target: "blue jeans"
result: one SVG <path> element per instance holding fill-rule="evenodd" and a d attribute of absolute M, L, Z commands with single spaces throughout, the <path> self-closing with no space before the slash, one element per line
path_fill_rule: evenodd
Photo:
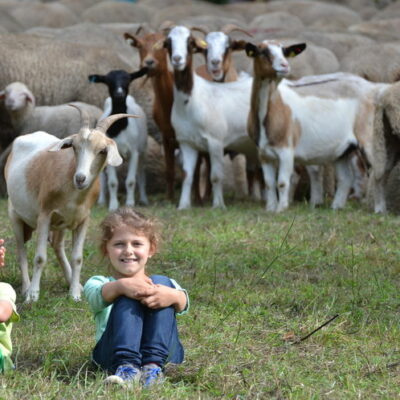
<path fill-rule="evenodd" d="M 119 365 L 130 363 L 137 367 L 150 363 L 155 363 L 162 367 L 168 362 L 181 363 L 184 357 L 184 350 L 178 336 L 175 310 L 173 306 L 160 309 L 151 309 L 143 305 L 138 301 L 121 295 L 114 302 L 105 331 L 93 350 L 93 361 L 108 372 L 113 373 Z M 168 277 L 154 274 L 151 278 L 154 284 L 160 284 L 170 287 L 174 287 Z"/>

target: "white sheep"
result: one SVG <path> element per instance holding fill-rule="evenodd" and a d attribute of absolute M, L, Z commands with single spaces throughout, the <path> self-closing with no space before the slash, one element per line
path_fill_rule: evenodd
<path fill-rule="evenodd" d="M 4 100 L 4 104 L 6 109 L 9 114 L 11 122 L 17 136 L 40 130 L 48 132 L 60 138 L 67 136 L 75 132 L 79 131 L 81 125 L 80 114 L 76 109 L 65 104 L 50 106 L 36 106 L 36 101 L 35 97 L 29 88 L 23 82 L 13 82 L 6 86 L 4 90 L 0 91 L 0 99 Z M 90 126 L 95 126 L 102 114 L 102 110 L 95 106 L 81 102 L 73 102 L 72 104 L 84 110 L 89 114 L 90 120 Z"/>
<path fill-rule="evenodd" d="M 63 269 L 65 277 L 70 286 L 69 292 L 73 299 L 79 300 L 81 292 L 80 277 L 83 247 L 91 208 L 97 199 L 99 191 L 98 175 L 106 165 L 118 166 L 122 161 L 115 142 L 104 134 L 112 123 L 128 115 L 124 114 L 114 115 L 100 122 L 95 129 L 89 129 L 89 119 L 86 111 L 82 110 L 82 126 L 79 132 L 61 140 L 45 132 L 40 131 L 18 137 L 13 143 L 12 150 L 6 165 L 5 174 L 9 198 L 9 213 L 16 240 L 18 258 L 22 275 L 22 290 L 27 302 L 37 301 L 39 297 L 41 274 L 47 260 L 47 243 L 49 239 L 59 262 Z M 27 255 L 24 243 L 29 240 L 35 228 L 37 232 L 37 242 L 32 280 L 29 279 Z M 72 230 L 72 255 L 71 266 L 66 256 L 64 246 L 64 234 L 67 229 Z"/>

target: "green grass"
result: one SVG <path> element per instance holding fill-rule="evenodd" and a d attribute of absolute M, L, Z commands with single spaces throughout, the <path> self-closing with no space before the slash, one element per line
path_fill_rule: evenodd
<path fill-rule="evenodd" d="M 7 399 L 252 399 L 400 399 L 400 290 L 399 238 L 400 219 L 392 215 L 375 215 L 356 203 L 350 203 L 345 211 L 335 212 L 326 207 L 311 211 L 306 204 L 295 204 L 288 212 L 277 215 L 267 214 L 260 203 L 228 201 L 228 211 L 199 208 L 179 212 L 171 205 L 153 198 L 153 206 L 142 210 L 160 217 L 164 224 L 164 241 L 160 254 L 152 259 L 148 272 L 161 273 L 174 278 L 190 292 L 191 313 L 179 318 L 180 336 L 186 350 L 186 363 L 167 368 L 168 381 L 162 387 L 144 392 L 108 389 L 102 385 L 104 375 L 92 367 L 88 359 L 94 343 L 94 325 L 85 300 L 77 304 L 67 298 L 68 288 L 51 251 L 42 279 L 40 301 L 26 306 L 19 296 L 18 305 L 22 318 L 13 330 L 14 354 L 17 370 L 0 378 L 0 399 Z M 97 256 L 97 226 L 107 210 L 95 207 L 85 247 L 85 260 L 81 280 L 83 284 L 91 275 L 105 273 L 105 263 Z M 0 199 L 1 235 L 7 242 L 7 264 L 0 279 L 11 283 L 19 293 L 21 282 L 12 232 L 8 222 L 6 201 Z M 303 341 L 297 341 L 337 314 L 338 318 Z M 34 250 L 31 244 L 29 253 L 32 260 Z"/>

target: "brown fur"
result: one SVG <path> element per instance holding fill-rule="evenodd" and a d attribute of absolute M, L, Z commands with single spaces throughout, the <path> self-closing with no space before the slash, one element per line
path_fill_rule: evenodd
<path fill-rule="evenodd" d="M 161 132 L 166 166 L 165 171 L 167 194 L 168 199 L 172 201 L 174 197 L 175 175 L 175 151 L 179 146 L 176 137 L 174 129 L 171 123 L 171 113 L 173 102 L 173 91 L 174 79 L 173 75 L 168 68 L 168 52 L 164 47 L 165 35 L 161 33 L 151 33 L 140 37 L 125 33 L 125 38 L 132 40 L 131 45 L 138 49 L 142 67 L 148 67 L 149 71 L 148 76 L 150 77 L 155 95 L 153 106 L 153 117 Z M 200 203 L 199 172 L 195 174 L 193 186 L 196 200 Z M 197 163 L 196 172 L 200 167 L 200 162 Z"/>
<path fill-rule="evenodd" d="M 247 126 L 249 135 L 254 141 L 259 146 L 260 130 L 260 123 L 259 118 L 258 111 L 260 107 L 259 102 L 259 93 L 262 82 L 256 75 L 253 80 L 251 96 L 251 104 L 249 113 Z"/>
<path fill-rule="evenodd" d="M 51 213 L 58 209 L 62 209 L 69 201 L 69 193 L 76 190 L 73 183 L 73 177 L 76 163 L 73 150 L 69 148 L 61 151 L 65 154 L 62 158 L 58 152 L 41 152 L 37 157 L 32 160 L 31 166 L 27 172 L 28 190 L 35 194 L 41 209 L 46 213 Z M 70 229 L 75 229 L 88 216 L 90 209 L 96 201 L 99 193 L 99 179 L 97 178 L 89 188 L 81 191 L 76 202 L 77 212 L 73 222 L 73 226 L 66 226 Z M 52 219 L 52 225 L 61 223 L 59 216 Z M 67 181 L 58 179 L 66 170 L 67 174 Z M 45 176 L 46 178 L 39 181 L 35 178 L 38 176 Z"/>
<path fill-rule="evenodd" d="M 292 120 L 291 112 L 290 108 L 285 105 L 279 93 L 276 89 L 276 82 L 271 83 L 271 90 L 272 94 L 268 101 L 269 106 L 266 118 L 263 122 L 271 146 L 280 147 L 284 147 L 295 146 L 299 138 L 300 132 L 300 126 L 296 122 Z M 289 143 L 289 136 L 293 138 L 293 143 Z"/>

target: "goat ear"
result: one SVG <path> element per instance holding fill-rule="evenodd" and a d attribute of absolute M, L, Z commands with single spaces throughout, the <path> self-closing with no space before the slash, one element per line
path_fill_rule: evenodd
<path fill-rule="evenodd" d="M 233 40 L 231 45 L 231 49 L 234 51 L 243 50 L 246 48 L 247 42 L 248 41 L 242 40 Z"/>
<path fill-rule="evenodd" d="M 93 75 L 89 75 L 88 78 L 89 82 L 96 83 L 105 83 L 105 79 L 104 75 L 99 75 L 95 74 Z"/>
<path fill-rule="evenodd" d="M 259 55 L 259 50 L 257 46 L 249 42 L 247 42 L 245 46 L 245 50 L 248 57 L 253 57 L 253 58 Z"/>
<path fill-rule="evenodd" d="M 288 47 L 284 47 L 283 49 L 283 53 L 285 57 L 289 58 L 290 57 L 294 57 L 298 55 L 303 52 L 306 48 L 306 43 L 301 43 L 293 45 L 292 45 Z"/>
<path fill-rule="evenodd" d="M 56 152 L 61 150 L 62 149 L 68 148 L 72 147 L 73 137 L 74 136 L 70 136 L 66 138 L 62 140 L 61 140 L 50 148 L 47 150 L 50 152 Z"/>
<path fill-rule="evenodd" d="M 127 32 L 125 34 L 124 32 L 124 37 L 127 42 L 133 47 L 139 47 L 139 43 L 138 39 L 134 36 Z"/>
<path fill-rule="evenodd" d="M 147 74 L 148 70 L 148 68 L 146 67 L 144 67 L 139 70 L 130 74 L 131 81 L 132 81 L 141 77 Z"/>
<path fill-rule="evenodd" d="M 107 146 L 108 150 L 107 155 L 107 161 L 106 161 L 108 165 L 116 167 L 122 164 L 123 160 L 118 151 L 118 149 L 116 144 L 113 140 L 113 142 Z"/>

